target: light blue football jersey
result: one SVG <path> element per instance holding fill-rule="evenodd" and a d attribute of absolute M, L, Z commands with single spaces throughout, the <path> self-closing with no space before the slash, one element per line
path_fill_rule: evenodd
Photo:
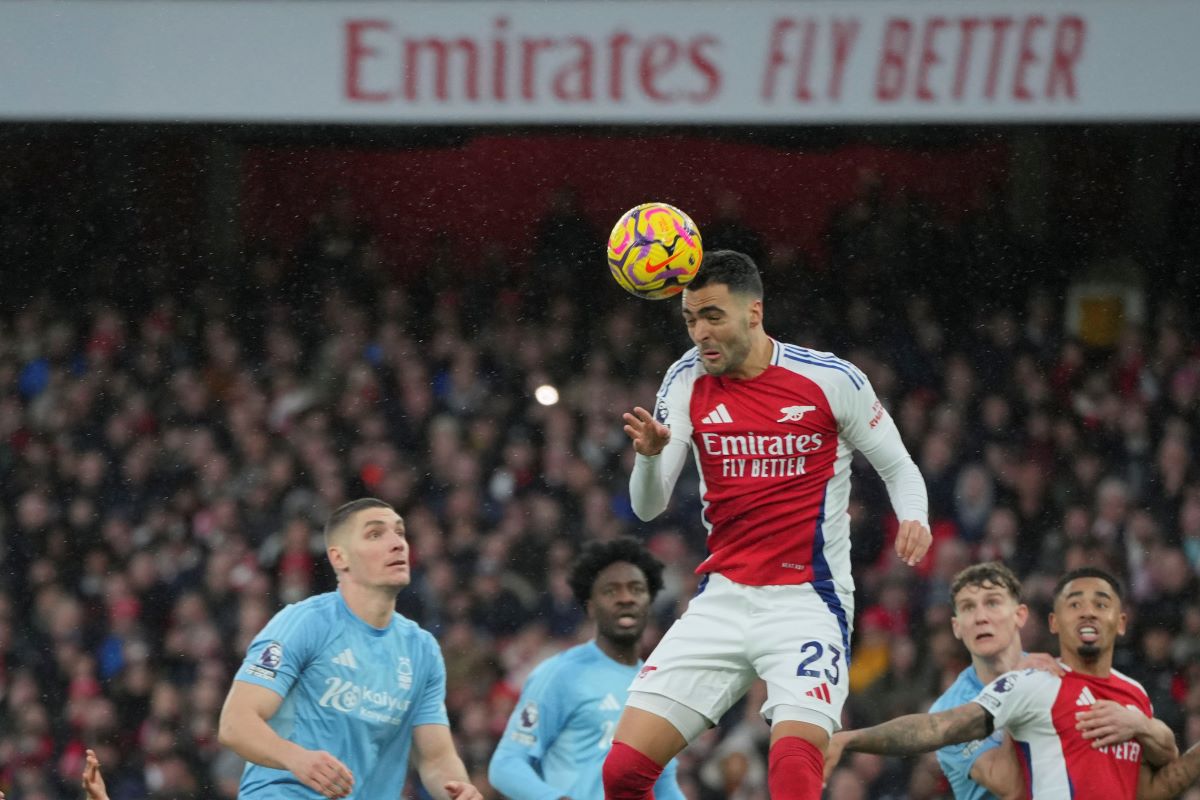
<path fill-rule="evenodd" d="M 344 763 L 356 778 L 351 798 L 399 798 L 405 783 L 413 727 L 430 724 L 449 725 L 445 705 L 445 666 L 434 637 L 397 612 L 386 629 L 376 629 L 352 613 L 338 591 L 315 596 L 280 610 L 254 640 L 235 679 L 271 689 L 285 698 L 269 724 L 279 735 L 307 749 L 328 751 Z M 239 794 L 241 798 L 313 798 L 318 796 L 288 772 L 249 763 L 243 773 Z"/>
<path fill-rule="evenodd" d="M 489 780 L 498 791 L 515 800 L 552 800 L 564 796 L 577 800 L 603 800 L 602 767 L 628 694 L 627 689 L 642 665 L 623 665 L 603 653 L 593 640 L 547 659 L 531 673 L 489 765 Z M 669 762 L 653 789 L 656 800 L 683 800 L 676 778 L 675 761 Z"/>
<path fill-rule="evenodd" d="M 970 779 L 969 774 L 978 756 L 1003 744 L 1004 731 L 998 730 L 986 738 L 944 747 L 937 751 L 937 759 L 950 784 L 956 800 L 996 800 L 995 795 Z M 931 713 L 947 710 L 972 701 L 984 689 L 973 665 L 961 672 L 954 683 L 930 707 Z"/>

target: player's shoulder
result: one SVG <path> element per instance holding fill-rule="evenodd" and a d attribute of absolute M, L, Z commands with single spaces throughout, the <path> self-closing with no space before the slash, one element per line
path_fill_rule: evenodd
<path fill-rule="evenodd" d="M 863 388 L 867 383 L 866 375 L 853 363 L 827 351 L 819 351 L 788 343 L 777 342 L 773 360 L 775 365 L 804 376 L 822 386 L 834 388 L 848 387 L 855 390 Z"/>
<path fill-rule="evenodd" d="M 1142 684 L 1135 679 L 1113 668 L 1110 673 L 1110 682 L 1118 686 L 1123 686 L 1138 695 L 1148 698 L 1148 693 Z"/>
<path fill-rule="evenodd" d="M 958 706 L 974 698 L 982 690 L 983 686 L 973 666 L 970 666 L 961 671 L 954 681 L 934 702 L 930 708 L 930 712 L 934 713 Z"/>
<path fill-rule="evenodd" d="M 338 610 L 338 598 L 336 592 L 328 592 L 315 595 L 285 606 L 276 616 L 297 620 L 324 619 L 330 619 L 337 616 Z"/>
<path fill-rule="evenodd" d="M 1048 671 L 1032 668 L 1027 668 L 1008 672 L 1000 676 L 984 687 L 984 691 L 997 695 L 1001 695 L 1015 691 L 1028 692 L 1043 689 L 1057 689 L 1062 683 L 1062 678 Z"/>
<path fill-rule="evenodd" d="M 664 396 L 672 387 L 687 386 L 694 382 L 704 371 L 700 361 L 698 348 L 692 347 L 671 365 L 664 375 L 659 394 Z"/>
<path fill-rule="evenodd" d="M 574 646 L 546 658 L 531 671 L 526 685 L 536 683 L 543 685 L 563 680 L 567 686 L 573 685 L 573 678 L 578 676 L 580 671 L 595 663 L 597 650 L 592 642 Z"/>
<path fill-rule="evenodd" d="M 439 649 L 439 645 L 434 635 L 429 631 L 423 628 L 417 623 L 398 612 L 393 612 L 391 635 L 417 642 L 426 649 L 431 650 Z"/>

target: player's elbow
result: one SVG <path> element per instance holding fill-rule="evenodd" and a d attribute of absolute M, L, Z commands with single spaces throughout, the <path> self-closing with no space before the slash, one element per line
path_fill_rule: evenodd
<path fill-rule="evenodd" d="M 662 513 L 666 508 L 665 504 L 654 504 L 644 501 L 640 502 L 634 501 L 631 505 L 633 512 L 641 522 L 648 522 L 654 519 Z"/>
<path fill-rule="evenodd" d="M 241 755 L 244 738 L 241 734 L 245 726 L 239 723 L 239 710 L 227 706 L 222 711 L 219 718 L 217 734 L 220 745 Z"/>

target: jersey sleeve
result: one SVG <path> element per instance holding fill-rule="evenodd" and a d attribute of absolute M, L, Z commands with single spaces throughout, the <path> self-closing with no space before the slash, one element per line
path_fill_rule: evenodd
<path fill-rule="evenodd" d="M 543 757 L 565 726 L 570 713 L 569 684 L 562 678 L 569 677 L 559 669 L 559 662 L 546 662 L 531 674 L 512 713 L 489 765 L 489 780 L 496 789 L 513 800 L 551 800 L 562 796 L 562 792 L 545 783 L 533 766 Z"/>
<path fill-rule="evenodd" d="M 415 698 L 413 714 L 411 723 L 413 727 L 430 724 L 450 725 L 445 705 L 446 687 L 446 672 L 442 653 L 431 633 L 422 631 L 428 654 L 426 660 L 425 676 L 420 694 Z"/>
<path fill-rule="evenodd" d="M 330 626 L 323 624 L 314 624 L 314 617 L 321 612 L 311 606 L 297 604 L 287 606 L 276 614 L 253 640 L 234 679 L 267 688 L 285 697 L 301 673 L 319 651 Z"/>
<path fill-rule="evenodd" d="M 839 379 L 839 390 L 834 411 L 842 438 L 852 447 L 863 454 L 885 483 L 894 510 L 899 520 L 914 520 L 928 526 L 928 497 L 924 480 L 906 448 L 894 421 L 882 404 L 865 375 L 850 365 L 844 378 Z"/>
<path fill-rule="evenodd" d="M 670 428 L 671 438 L 658 456 L 637 455 L 630 480 L 630 500 L 635 513 L 643 522 L 653 519 L 666 509 L 670 496 L 687 460 L 693 429 L 690 414 L 691 383 L 687 373 L 696 362 L 694 350 L 671 367 L 664 379 L 655 400 L 654 419 Z"/>
<path fill-rule="evenodd" d="M 1060 680 L 1050 673 L 1032 669 L 1006 673 L 985 687 L 973 700 L 991 714 L 996 729 L 1006 729 L 1013 733 L 1019 733 L 1021 728 L 1040 717 L 1044 718 L 1050 711 L 1056 691 L 1053 685 Z"/>

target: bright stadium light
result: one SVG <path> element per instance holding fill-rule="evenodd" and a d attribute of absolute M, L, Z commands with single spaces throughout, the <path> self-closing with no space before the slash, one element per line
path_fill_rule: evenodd
<path fill-rule="evenodd" d="M 559 400 L 559 392 L 554 386 L 547 384 L 542 384 L 537 387 L 534 392 L 534 396 L 537 402 L 544 406 L 551 406 L 556 404 Z"/>

